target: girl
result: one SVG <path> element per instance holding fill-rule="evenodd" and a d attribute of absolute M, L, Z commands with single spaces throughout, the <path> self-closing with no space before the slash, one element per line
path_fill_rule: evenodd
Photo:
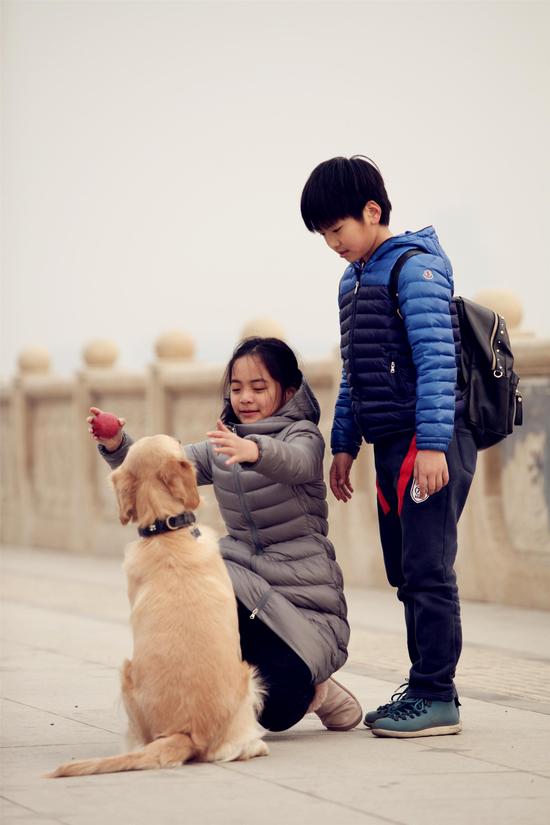
<path fill-rule="evenodd" d="M 220 548 L 232 580 L 236 596 L 243 659 L 258 667 L 268 691 L 259 724 L 273 732 L 293 727 L 307 712 L 315 711 L 327 729 L 343 731 L 355 727 L 362 718 L 361 708 L 354 696 L 330 676 L 346 662 L 349 634 L 341 571 L 335 559 L 334 549 L 328 538 L 326 491 L 323 476 L 324 441 L 318 428 L 320 406 L 299 369 L 294 353 L 283 341 L 273 338 L 248 338 L 237 346 L 224 375 L 225 406 L 215 429 L 207 434 L 209 440 L 183 447 L 196 469 L 198 485 L 212 484 L 228 534 L 220 540 Z M 119 419 L 121 429 L 113 439 L 100 439 L 100 451 L 113 469 L 122 462 L 132 440 L 123 432 L 124 419 Z M 89 424 L 101 410 L 92 407 Z"/>

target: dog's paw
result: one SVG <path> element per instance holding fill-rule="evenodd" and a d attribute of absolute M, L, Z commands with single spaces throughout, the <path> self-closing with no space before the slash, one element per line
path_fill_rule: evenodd
<path fill-rule="evenodd" d="M 269 754 L 269 749 L 265 741 L 258 739 L 250 742 L 244 746 L 239 756 L 239 760 L 247 760 L 255 757 L 266 756 Z"/>

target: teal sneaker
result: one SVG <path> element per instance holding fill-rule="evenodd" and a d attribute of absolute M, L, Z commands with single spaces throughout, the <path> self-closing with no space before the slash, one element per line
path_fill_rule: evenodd
<path fill-rule="evenodd" d="M 440 701 L 412 698 L 406 698 L 396 703 L 394 707 L 390 707 L 386 715 L 377 719 L 370 728 L 375 736 L 405 738 L 438 735 L 457 734 L 461 729 L 460 716 L 456 701 Z"/>
<path fill-rule="evenodd" d="M 371 727 L 378 718 L 386 716 L 399 702 L 405 698 L 408 686 L 408 681 L 399 686 L 392 696 L 389 703 L 380 706 L 375 710 L 367 712 L 364 718 L 364 723 L 367 727 Z"/>

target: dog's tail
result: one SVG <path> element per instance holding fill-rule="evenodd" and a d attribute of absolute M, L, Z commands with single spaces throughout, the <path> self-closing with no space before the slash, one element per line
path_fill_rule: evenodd
<path fill-rule="evenodd" d="M 195 747 L 190 737 L 185 734 L 177 733 L 169 736 L 159 738 L 146 745 L 142 749 L 117 756 L 69 762 L 61 765 L 51 773 L 47 774 L 48 778 L 97 774 L 136 770 L 144 770 L 177 766 L 190 759 L 195 751 Z"/>
<path fill-rule="evenodd" d="M 245 674 L 245 681 L 247 685 L 248 694 L 251 700 L 255 717 L 258 718 L 261 714 L 268 691 L 257 667 L 253 666 L 246 662 L 243 662 L 243 667 Z"/>

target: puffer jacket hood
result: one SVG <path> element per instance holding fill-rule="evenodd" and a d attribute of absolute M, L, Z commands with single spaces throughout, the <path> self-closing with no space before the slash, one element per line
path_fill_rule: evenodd
<path fill-rule="evenodd" d="M 428 253 L 439 257 L 444 263 L 446 274 L 451 286 L 453 282 L 451 261 L 442 247 L 434 226 L 428 226 L 416 231 L 408 231 L 390 237 L 375 250 L 368 263 L 372 265 L 380 259 L 391 258 L 390 268 L 403 251 L 412 247 L 423 249 Z M 357 267 L 361 271 L 364 265 L 357 262 L 348 266 L 348 270 L 353 270 L 354 277 L 356 277 Z"/>

